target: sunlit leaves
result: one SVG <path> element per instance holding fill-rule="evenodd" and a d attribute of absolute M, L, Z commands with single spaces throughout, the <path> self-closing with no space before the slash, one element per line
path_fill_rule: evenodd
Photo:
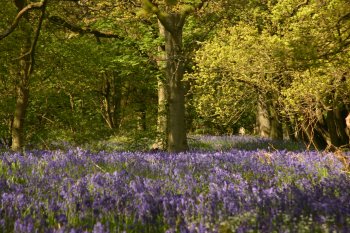
<path fill-rule="evenodd" d="M 193 77 L 195 85 L 193 89 L 196 97 L 196 101 L 197 111 L 205 118 L 224 123 L 237 121 L 242 117 L 244 112 L 254 112 L 257 94 L 276 90 L 278 83 L 274 83 L 273 76 L 289 72 L 285 68 L 285 61 L 288 56 L 288 50 L 286 44 L 277 37 L 270 37 L 267 33 L 259 34 L 258 29 L 242 23 L 234 27 L 222 30 L 212 41 L 205 43 L 201 49 L 196 53 L 197 73 Z"/>
<path fill-rule="evenodd" d="M 324 110 L 333 108 L 339 104 L 348 103 L 345 98 L 339 98 L 340 94 L 333 95 L 332 92 L 337 93 L 343 92 L 346 97 L 349 91 L 344 82 L 347 72 L 348 54 L 350 21 L 348 15 L 350 11 L 349 3 L 343 0 L 325 1 L 309 1 L 287 0 L 285 1 L 269 1 L 260 4 L 252 2 L 250 12 L 242 16 L 242 22 L 233 27 L 224 29 L 216 35 L 214 39 L 202 44 L 202 49 L 197 52 L 196 57 L 197 66 L 194 78 L 196 85 L 193 89 L 197 95 L 196 104 L 198 113 L 207 118 L 218 116 L 212 112 L 219 112 L 223 116 L 234 115 L 237 106 L 225 111 L 222 103 L 243 88 L 247 96 L 239 97 L 249 99 L 249 90 L 258 94 L 272 92 L 277 94 L 280 98 L 272 100 L 288 107 L 280 110 L 284 115 L 287 109 L 305 116 L 304 110 L 312 113 L 316 108 Z M 219 96 L 217 90 L 228 84 L 237 87 L 237 90 L 228 92 L 219 99 L 211 96 Z M 237 103 L 238 99 L 231 99 L 232 103 Z M 220 80 L 217 86 L 214 81 L 218 79 Z M 240 85 L 244 84 L 245 88 Z"/>

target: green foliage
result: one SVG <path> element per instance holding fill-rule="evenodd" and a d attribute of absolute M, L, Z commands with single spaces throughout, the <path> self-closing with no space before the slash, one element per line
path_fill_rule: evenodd
<path fill-rule="evenodd" d="M 245 225 L 253 225 L 257 224 L 255 223 L 257 218 L 256 213 L 251 212 L 247 212 L 239 216 L 233 216 L 228 218 L 228 220 L 221 222 L 219 228 L 219 232 L 222 233 L 231 233 L 239 231 L 240 226 Z"/>
<path fill-rule="evenodd" d="M 84 149 L 96 152 L 101 151 L 106 151 L 110 152 L 117 151 L 131 151 L 133 152 L 148 151 L 152 149 L 151 147 L 155 140 L 157 136 L 155 130 L 150 130 L 146 131 L 141 131 L 123 132 L 118 135 L 114 136 L 101 140 L 101 138 L 92 140 L 82 144 L 78 144 Z"/>
<path fill-rule="evenodd" d="M 178 0 L 164 0 L 167 5 L 169 6 L 173 6 L 177 4 Z"/>
<path fill-rule="evenodd" d="M 9 35 L 6 39 L 0 40 L 0 107 L 0 141 L 9 143 L 11 136 L 11 124 L 13 116 L 15 104 L 16 88 L 18 71 L 19 65 L 18 58 L 20 50 L 21 42 L 21 35 L 20 30 L 16 29 L 11 35 Z M 17 12 L 17 10 L 13 3 L 9 1 L 3 2 L 0 11 L 0 32 L 1 34 L 10 27 Z"/>
<path fill-rule="evenodd" d="M 297 1 L 269 1 L 264 4 L 252 2 L 248 13 L 243 17 L 240 23 L 222 30 L 211 40 L 205 42 L 196 54 L 196 61 L 195 74 L 188 77 L 193 83 L 194 107 L 199 115 L 205 120 L 222 125 L 228 122 L 239 122 L 242 118 L 240 112 L 255 112 L 256 99 L 261 96 L 270 101 L 284 119 L 306 118 L 310 121 L 319 120 L 318 111 L 325 112 L 340 106 L 349 106 L 349 86 L 347 81 L 349 52 L 346 50 L 349 30 L 344 30 L 350 23 L 346 18 L 350 8 L 348 1 L 336 0 L 321 4 L 315 1 L 301 3 Z"/>
<path fill-rule="evenodd" d="M 138 130 L 140 111 L 146 111 L 146 125 L 154 124 L 156 111 L 156 78 L 158 72 L 145 54 L 157 46 L 157 41 L 152 44 L 150 37 L 154 37 L 150 28 L 145 27 L 139 31 L 139 35 L 133 33 L 128 39 L 128 34 L 124 32 L 126 40 L 109 40 L 100 38 L 98 42 L 89 35 L 81 36 L 75 33 L 54 28 L 47 22 L 39 40 L 36 57 L 35 70 L 31 79 L 31 99 L 27 114 L 26 125 L 27 139 L 31 147 L 37 147 L 50 148 L 52 143 L 64 141 L 74 144 L 81 144 L 95 140 L 101 140 L 117 133 L 119 129 L 110 129 L 104 119 L 102 109 L 102 102 L 104 98 L 103 85 L 105 79 L 113 81 L 112 85 L 118 86 L 120 92 L 114 93 L 121 97 L 121 104 L 117 109 L 121 123 L 117 127 L 126 128 L 132 131 Z M 18 56 L 17 45 L 13 39 L 14 33 L 8 39 L 0 41 L 0 45 L 7 53 L 2 59 L 4 65 L 0 68 L 1 94 L 4 94 L 4 98 L 0 98 L 0 106 L 2 106 L 0 126 L 0 138 L 9 138 L 15 97 L 15 79 L 10 74 L 16 72 L 17 66 L 12 65 L 14 58 Z M 113 23 L 107 20 L 103 21 L 96 16 L 97 20 L 90 26 L 97 30 L 105 31 L 113 29 Z M 143 27 L 135 23 L 133 31 Z M 98 5 L 102 10 L 108 5 Z M 111 96 L 112 100 L 118 96 Z M 62 14 L 57 9 L 57 14 Z M 50 7 L 50 11 L 56 11 Z M 140 38 L 143 33 L 144 38 Z"/>
<path fill-rule="evenodd" d="M 263 96 L 271 102 L 283 121 L 288 119 L 294 127 L 306 119 L 316 121 L 327 117 L 327 113 L 333 109 L 349 110 L 350 103 L 349 62 L 349 2 L 345 0 L 333 0 L 322 2 L 313 0 L 302 2 L 296 0 L 274 1 L 251 1 L 244 3 L 240 1 L 208 1 L 201 10 L 195 11 L 201 0 L 115 1 L 93 1 L 83 1 L 79 6 L 72 2 L 49 3 L 47 11 L 52 15 L 60 16 L 72 24 L 85 29 L 118 35 L 120 38 L 97 38 L 87 33 L 79 34 L 57 26 L 46 19 L 36 48 L 35 67 L 30 84 L 31 99 L 26 120 L 27 139 L 34 145 L 48 146 L 52 140 L 84 143 L 96 139 L 105 139 L 127 132 L 131 150 L 147 147 L 148 139 L 136 146 L 142 134 L 148 134 L 151 139 L 156 127 L 157 103 L 157 79 L 162 75 L 158 66 L 159 48 L 164 42 L 159 33 L 157 18 L 151 15 L 157 11 L 171 13 L 192 12 L 187 18 L 183 33 L 184 50 L 187 74 L 186 87 L 191 90 L 187 96 L 188 124 L 191 132 L 212 134 L 237 133 L 240 127 L 245 127 L 250 134 L 254 129 L 258 96 Z M 21 30 L 15 30 L 10 36 L 0 42 L 0 138 L 9 138 L 15 102 L 20 46 Z M 10 26 L 18 10 L 12 2 L 6 2 L 0 10 L 0 33 Z M 118 126 L 108 126 L 105 104 L 107 100 L 116 105 L 113 113 Z M 116 88 L 106 99 L 103 88 L 107 82 Z M 140 127 L 142 113 L 147 113 L 144 122 L 148 129 L 144 132 Z M 33 12 L 28 15 L 35 20 L 37 15 Z"/>
<path fill-rule="evenodd" d="M 154 13 L 158 11 L 158 9 L 151 1 L 147 0 L 142 0 L 143 8 L 143 10 L 144 8 L 147 12 Z"/>
<path fill-rule="evenodd" d="M 286 112 L 292 113 L 300 117 L 299 120 L 303 120 L 303 117 L 308 117 L 311 119 L 319 119 L 325 111 L 336 108 L 338 107 L 336 106 L 349 105 L 350 90 L 349 88 L 350 84 L 348 80 L 344 80 L 344 72 L 347 72 L 349 66 L 344 67 L 333 64 L 332 66 L 313 69 L 301 73 L 299 77 L 296 77 L 290 88 L 282 91 L 284 97 L 285 109 Z"/>
<path fill-rule="evenodd" d="M 274 49 L 271 45 L 279 45 L 274 41 L 267 41 L 263 34 L 259 42 L 258 32 L 253 28 L 248 26 L 240 25 L 239 26 L 223 31 L 211 41 L 207 43 L 197 52 L 196 57 L 197 66 L 195 75 L 189 75 L 189 79 L 193 81 L 192 90 L 194 94 L 194 104 L 197 111 L 204 119 L 220 125 L 231 125 L 236 123 L 241 119 L 253 119 L 247 125 L 254 123 L 254 117 L 247 117 L 255 114 L 256 96 L 258 91 L 266 92 L 274 88 L 273 84 L 266 77 L 265 73 L 275 73 L 278 65 L 274 57 L 265 56 L 268 51 Z M 262 55 L 266 60 L 260 60 Z M 276 68 L 272 65 L 276 63 Z"/>

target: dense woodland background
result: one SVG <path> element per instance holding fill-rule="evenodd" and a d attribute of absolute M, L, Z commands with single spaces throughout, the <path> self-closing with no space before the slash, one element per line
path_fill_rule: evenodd
<path fill-rule="evenodd" d="M 350 111 L 350 50 L 350 2 L 346 0 L 166 0 L 47 0 L 37 1 L 15 0 L 0 0 L 0 143 L 9 145 L 14 150 L 31 147 L 50 148 L 54 143 L 65 142 L 77 144 L 111 139 L 123 136 L 134 142 L 146 142 L 143 146 L 154 147 L 172 152 L 188 150 L 187 134 L 236 134 L 242 126 L 247 133 L 278 139 L 300 140 L 317 149 L 331 149 L 348 146 L 349 138 L 346 131 L 345 118 Z"/>

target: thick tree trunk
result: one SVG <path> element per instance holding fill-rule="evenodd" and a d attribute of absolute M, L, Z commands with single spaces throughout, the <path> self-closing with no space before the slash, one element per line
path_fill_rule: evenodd
<path fill-rule="evenodd" d="M 159 27 L 160 35 L 164 37 L 165 41 L 165 54 L 163 54 L 163 48 L 159 49 L 161 53 L 158 65 L 164 71 L 165 77 L 158 80 L 158 140 L 153 146 L 154 148 L 161 149 L 166 149 L 167 151 L 176 153 L 179 152 L 186 151 L 188 148 L 186 133 L 185 112 L 185 90 L 183 82 L 184 68 L 184 59 L 182 51 L 182 33 L 183 27 L 180 14 L 172 14 L 167 16 L 166 20 L 167 24 L 166 27 L 159 20 Z"/>
<path fill-rule="evenodd" d="M 188 148 L 186 133 L 185 112 L 185 92 L 183 80 L 184 70 L 184 57 L 182 51 L 182 27 L 179 28 L 180 20 L 180 15 L 174 14 L 169 16 L 168 22 L 173 30 L 170 33 L 166 28 L 165 33 L 165 48 L 167 60 L 166 63 L 166 79 L 168 82 L 169 93 L 168 100 L 168 113 L 167 146 L 167 150 L 170 152 L 177 152 L 186 151 Z"/>
<path fill-rule="evenodd" d="M 185 59 L 182 49 L 182 37 L 183 29 L 187 16 L 195 10 L 194 8 L 175 9 L 175 7 L 171 4 L 166 3 L 165 11 L 161 10 L 153 1 L 147 0 L 142 1 L 144 9 L 157 15 L 160 27 L 160 36 L 164 35 L 165 41 L 166 64 L 165 69 L 165 82 L 161 82 L 161 86 L 167 93 L 166 114 L 167 112 L 166 123 L 166 130 L 161 131 L 167 133 L 167 143 L 166 147 L 169 152 L 178 153 L 176 152 L 186 151 L 188 147 L 186 134 L 187 132 L 185 120 L 185 92 L 183 80 Z M 198 4 L 197 9 L 201 8 L 205 2 L 201 0 Z"/>

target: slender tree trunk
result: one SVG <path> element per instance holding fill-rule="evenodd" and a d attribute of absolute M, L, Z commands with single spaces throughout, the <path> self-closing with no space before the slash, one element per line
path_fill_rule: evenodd
<path fill-rule="evenodd" d="M 346 112 L 345 106 L 339 106 L 334 110 L 334 114 L 336 123 L 337 131 L 341 141 L 341 145 L 345 145 L 348 144 L 348 138 L 346 132 L 346 124 L 344 120 L 345 119 L 347 115 L 347 110 Z"/>
<path fill-rule="evenodd" d="M 257 124 L 258 134 L 263 137 L 269 137 L 270 135 L 271 126 L 270 121 L 268 110 L 268 108 L 265 101 L 264 101 L 262 96 L 259 96 L 257 110 Z"/>
<path fill-rule="evenodd" d="M 140 108 L 139 110 L 138 123 L 138 130 L 142 131 L 146 131 L 147 129 L 147 112 L 146 103 L 143 103 Z"/>
<path fill-rule="evenodd" d="M 121 90 L 121 82 L 120 78 L 116 78 L 114 75 L 111 77 L 103 77 L 102 93 L 103 97 L 101 108 L 102 110 L 102 115 L 108 126 L 111 129 L 118 131 L 120 126 L 121 116 L 121 110 L 120 112 L 121 106 L 122 95 Z"/>
<path fill-rule="evenodd" d="M 270 123 L 271 121 L 270 127 L 271 125 L 270 137 L 273 139 L 283 139 L 283 130 L 282 123 L 280 117 L 276 108 L 273 104 L 271 104 L 270 111 Z"/>
<path fill-rule="evenodd" d="M 342 143 L 337 131 L 337 126 L 336 126 L 334 110 L 329 110 L 328 112 L 327 110 L 326 122 L 327 130 L 329 134 L 330 140 L 330 145 L 328 146 L 333 146 L 337 147 L 341 146 Z"/>
<path fill-rule="evenodd" d="M 24 125 L 27 107 L 28 106 L 29 98 L 28 78 L 26 74 L 20 81 L 20 83 L 17 87 L 17 97 L 14 116 L 12 128 L 12 150 L 17 151 L 18 151 L 23 147 L 24 143 Z M 24 67 L 24 71 L 28 68 Z"/>
<path fill-rule="evenodd" d="M 13 121 L 11 133 L 12 135 L 12 150 L 17 151 L 21 150 L 24 144 L 24 125 L 29 98 L 29 77 L 31 72 L 32 66 L 32 56 L 28 53 L 31 49 L 32 43 L 31 36 L 32 38 L 32 30 L 27 18 L 25 17 L 24 21 L 21 21 L 20 28 L 24 34 L 24 42 L 22 48 L 21 48 L 19 72 L 18 73 L 17 96 Z"/>
<path fill-rule="evenodd" d="M 320 150 L 327 148 L 327 144 L 328 146 L 330 143 L 330 139 L 328 135 L 326 135 L 326 132 L 321 132 L 319 131 L 323 129 L 319 125 L 311 124 L 309 121 L 305 120 L 302 123 L 301 121 L 301 126 L 303 131 L 306 135 L 310 144 L 311 145 L 315 147 L 315 149 Z"/>
<path fill-rule="evenodd" d="M 348 137 L 348 142 L 350 145 L 350 113 L 346 116 L 345 120 L 345 124 L 346 126 L 345 130 Z"/>
<path fill-rule="evenodd" d="M 168 120 L 168 89 L 166 83 L 162 80 L 158 79 L 158 106 L 157 127 L 157 135 L 158 133 L 156 145 L 155 147 L 158 149 L 165 150 L 167 147 L 168 142 L 167 138 Z"/>
<path fill-rule="evenodd" d="M 46 8 L 47 0 L 43 0 L 41 7 L 41 13 L 35 33 L 32 28 L 28 13 L 25 14 L 23 18 L 19 23 L 19 27 L 23 34 L 23 46 L 22 46 L 19 60 L 20 60 L 17 89 L 17 97 L 14 116 L 12 128 L 11 132 L 12 136 L 12 150 L 17 151 L 21 150 L 24 145 L 24 126 L 26 114 L 27 109 L 29 101 L 29 80 L 30 76 L 34 69 L 34 62 L 35 48 L 40 34 L 41 28 L 45 13 Z M 26 0 L 15 0 L 14 2 L 17 7 L 19 12 L 26 6 L 27 2 Z M 34 36 L 32 40 L 33 34 Z"/>
<path fill-rule="evenodd" d="M 167 56 L 165 50 L 166 49 L 159 45 L 158 50 L 159 53 L 157 63 L 160 70 L 163 71 L 164 76 L 158 78 L 157 82 L 158 84 L 158 103 L 157 126 L 157 138 L 155 142 L 152 147 L 154 149 L 166 150 L 168 142 L 167 138 L 168 120 L 168 96 L 169 96 L 168 92 L 167 76 L 165 76 L 167 63 L 166 64 Z M 165 29 L 159 20 L 158 22 L 159 30 L 159 35 L 165 39 Z"/>
<path fill-rule="evenodd" d="M 288 139 L 291 140 L 296 141 L 297 139 L 297 135 L 295 131 L 295 127 L 293 123 L 290 118 L 287 117 L 285 120 L 285 128 L 287 136 Z"/>
<path fill-rule="evenodd" d="M 338 105 L 331 110 L 326 111 L 326 117 L 322 120 L 318 122 L 317 123 L 315 128 L 324 139 L 327 143 L 327 148 L 330 149 L 334 150 L 339 147 L 344 146 L 349 143 L 348 142 L 345 129 L 346 127 L 344 120 L 344 119 L 346 115 L 346 111 L 342 112 L 342 110 Z"/>

